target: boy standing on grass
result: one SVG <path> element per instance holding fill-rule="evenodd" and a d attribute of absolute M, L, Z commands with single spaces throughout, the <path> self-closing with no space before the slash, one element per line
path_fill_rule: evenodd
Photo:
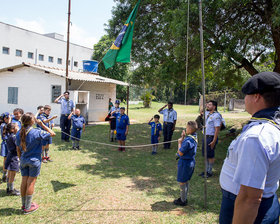
<path fill-rule="evenodd" d="M 80 109 L 75 109 L 75 113 L 74 115 L 72 111 L 71 113 L 68 117 L 69 121 L 71 118 L 72 122 L 71 138 L 72 140 L 72 149 L 76 150 L 80 150 L 79 143 L 81 136 L 82 132 L 86 131 L 85 130 L 85 120 L 83 116 L 81 116 L 81 114 Z"/>
<path fill-rule="evenodd" d="M 40 119 L 41 120 L 43 121 L 44 125 L 51 129 L 52 129 L 54 125 L 53 120 L 58 117 L 56 115 L 52 117 L 50 116 L 51 110 L 51 106 L 47 105 L 45 105 L 44 108 L 44 112 L 41 114 Z M 51 143 L 52 145 L 52 137 L 49 138 L 43 141 L 42 154 L 42 161 L 43 163 L 52 162 L 52 161 L 49 156 L 49 147 Z"/>
<path fill-rule="evenodd" d="M 162 126 L 160 122 L 159 123 L 160 116 L 156 114 L 148 123 L 151 127 L 151 144 L 155 144 L 152 147 L 152 155 L 153 155 L 157 154 L 157 150 L 158 146 L 157 143 L 159 142 L 162 129 Z M 154 120 L 154 121 L 151 120 L 155 119 Z"/>
<path fill-rule="evenodd" d="M 177 155 L 179 160 L 178 162 L 177 181 L 179 182 L 180 186 L 180 198 L 179 198 L 173 202 L 176 205 L 182 206 L 186 206 L 187 204 L 188 182 L 191 178 L 194 171 L 195 165 L 195 157 L 197 149 L 197 137 L 196 133 L 197 129 L 197 125 L 195 121 L 189 121 L 186 128 L 186 132 L 183 130 L 181 137 L 178 141 L 178 151 L 176 155 Z"/>
<path fill-rule="evenodd" d="M 125 143 L 126 137 L 128 133 L 129 125 L 130 125 L 129 118 L 125 113 L 125 107 L 121 107 L 119 113 L 115 111 L 113 113 L 112 111 L 112 116 L 116 117 L 116 128 L 117 134 L 116 136 L 119 143 L 119 147 L 118 150 L 121 151 L 125 151 L 125 148 L 122 146 L 125 146 Z"/>

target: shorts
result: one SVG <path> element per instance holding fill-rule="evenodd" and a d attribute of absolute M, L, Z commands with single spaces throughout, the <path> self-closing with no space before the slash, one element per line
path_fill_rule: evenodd
<path fill-rule="evenodd" d="M 42 140 L 42 145 L 44 146 L 52 144 L 52 137 L 50 137 L 46 140 Z"/>
<path fill-rule="evenodd" d="M 151 138 L 151 144 L 155 144 L 158 143 L 158 136 L 156 135 L 152 135 Z"/>
<path fill-rule="evenodd" d="M 215 156 L 215 148 L 218 142 L 218 138 L 217 140 L 213 149 L 212 150 L 209 144 L 213 141 L 214 137 L 215 136 L 209 136 L 205 138 L 207 139 L 207 158 L 214 158 Z M 203 137 L 202 144 L 202 155 L 204 158 L 204 139 Z"/>
<path fill-rule="evenodd" d="M 30 158 L 24 159 L 26 158 L 22 159 L 21 160 L 20 165 L 21 175 L 24 176 L 36 177 L 40 174 L 41 164 L 41 160 L 40 160 L 37 158 Z"/>
<path fill-rule="evenodd" d="M 177 179 L 178 182 L 184 183 L 190 180 L 193 174 L 195 166 L 195 162 L 196 161 L 192 160 L 179 159 L 178 162 Z"/>
<path fill-rule="evenodd" d="M 19 161 L 18 156 L 12 156 L 8 155 L 6 160 L 5 163 L 5 169 L 9 170 L 10 171 L 14 171 L 18 172 L 19 170 Z"/>
<path fill-rule="evenodd" d="M 82 132 L 82 128 L 78 129 L 72 128 L 71 133 L 71 140 L 81 141 L 80 140 Z"/>
<path fill-rule="evenodd" d="M 118 130 L 116 136 L 117 140 L 121 141 L 125 141 L 126 139 L 126 137 L 125 132 L 118 132 Z"/>
<path fill-rule="evenodd" d="M 1 156 L 3 157 L 7 157 L 8 151 L 6 142 L 2 141 L 1 146 Z"/>
<path fill-rule="evenodd" d="M 110 128 L 111 130 L 115 130 L 116 128 L 116 118 L 112 118 L 110 122 Z"/>

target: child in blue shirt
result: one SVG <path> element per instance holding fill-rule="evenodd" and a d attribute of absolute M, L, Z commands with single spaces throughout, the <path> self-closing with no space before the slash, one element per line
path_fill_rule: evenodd
<path fill-rule="evenodd" d="M 51 111 L 51 106 L 47 105 L 45 105 L 43 109 L 44 110 L 42 114 L 39 117 L 39 118 L 44 124 L 46 126 L 51 129 L 53 128 L 54 124 L 53 120 L 58 117 L 55 114 L 53 117 L 50 115 Z M 45 140 L 43 140 L 42 155 L 42 161 L 43 163 L 52 162 L 52 161 L 49 156 L 49 148 L 51 143 L 52 145 L 52 138 L 50 137 L 49 139 Z"/>
<path fill-rule="evenodd" d="M 195 165 L 195 157 L 197 150 L 197 137 L 196 133 L 197 129 L 197 123 L 194 121 L 189 121 L 187 124 L 186 131 L 187 132 L 183 131 L 181 136 L 182 136 L 178 141 L 178 151 L 176 155 L 178 156 L 178 162 L 177 181 L 179 182 L 180 186 L 180 196 L 177 200 L 173 200 L 175 205 L 186 206 L 187 204 L 188 182 L 191 178 L 194 171 Z"/>
<path fill-rule="evenodd" d="M 160 116 L 156 114 L 148 123 L 151 127 L 151 144 L 155 144 L 152 147 L 152 155 L 153 155 L 157 154 L 157 150 L 158 146 L 157 143 L 159 142 L 162 129 L 162 126 L 160 122 L 159 123 Z M 151 120 L 155 119 L 154 120 L 154 121 Z"/>
<path fill-rule="evenodd" d="M 4 158 L 3 163 L 3 171 L 2 182 L 6 182 L 7 180 L 7 170 L 5 168 L 5 163 L 7 156 L 8 152 L 7 148 L 7 144 L 6 139 L 7 141 L 8 135 L 6 133 L 6 127 L 9 122 L 10 124 L 11 118 L 11 117 L 9 113 L 7 112 L 2 114 L 1 113 L 0 119 L 1 137 L 2 140 L 1 145 L 1 156 Z"/>
<path fill-rule="evenodd" d="M 120 112 L 115 112 L 117 111 L 112 112 L 112 116 L 116 117 L 116 132 L 117 132 L 116 136 L 119 143 L 119 146 L 118 150 L 121 151 L 125 151 L 125 147 L 122 146 L 125 146 L 126 137 L 128 134 L 129 124 L 130 126 L 129 118 L 125 113 L 125 107 L 121 107 L 120 110 Z"/>
<path fill-rule="evenodd" d="M 12 118 L 11 123 L 15 123 L 17 124 L 19 129 L 21 128 L 21 117 L 24 113 L 23 109 L 19 108 L 15 108 L 13 111 L 13 114 Z"/>
<path fill-rule="evenodd" d="M 19 170 L 19 159 L 17 154 L 16 143 L 16 134 L 18 130 L 18 126 L 14 123 L 9 123 L 6 128 L 6 132 L 8 137 L 6 141 L 7 143 L 7 147 L 8 151 L 7 158 L 5 163 L 5 167 L 8 171 L 7 191 L 8 196 L 9 195 L 13 195 L 18 196 L 20 195 L 19 191 L 14 188 L 14 181 L 16 174 Z"/>
<path fill-rule="evenodd" d="M 20 167 L 22 178 L 21 187 L 22 209 L 26 215 L 37 210 L 39 206 L 35 203 L 31 203 L 35 185 L 38 174 L 39 176 L 41 165 L 42 141 L 50 138 L 50 136 L 55 136 L 55 133 L 49 128 L 44 125 L 42 121 L 36 119 L 32 113 L 25 113 L 21 119 L 22 125 L 21 130 L 17 132 L 16 136 L 16 140 L 17 152 L 20 159 Z M 32 127 L 36 121 L 44 130 Z"/>
<path fill-rule="evenodd" d="M 71 135 L 72 145 L 72 149 L 76 150 L 80 150 L 79 143 L 81 136 L 82 132 L 86 131 L 85 130 L 85 120 L 83 116 L 81 116 L 81 114 L 80 109 L 75 109 L 75 113 L 74 115 L 72 111 L 71 113 L 68 117 L 69 121 L 71 118 L 72 124 Z"/>

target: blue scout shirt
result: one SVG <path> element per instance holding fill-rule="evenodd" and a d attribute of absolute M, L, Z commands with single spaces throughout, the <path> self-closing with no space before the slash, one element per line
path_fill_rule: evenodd
<path fill-rule="evenodd" d="M 6 123 L 2 123 L 1 126 L 1 135 L 2 141 L 6 141 L 8 137 L 6 136 L 8 135 L 4 135 L 3 137 L 4 126 L 5 128 L 7 124 Z"/>
<path fill-rule="evenodd" d="M 192 134 L 187 136 L 186 137 L 183 141 L 180 149 L 178 150 L 183 153 L 183 156 L 180 156 L 177 152 L 177 155 L 181 158 L 179 159 L 190 160 L 195 160 L 195 156 L 197 151 L 197 136 L 196 134 Z"/>
<path fill-rule="evenodd" d="M 13 132 L 12 134 L 9 134 L 8 137 L 7 142 L 8 156 L 14 157 L 12 156 L 17 156 L 16 141 L 16 136 Z"/>
<path fill-rule="evenodd" d="M 234 140 L 233 140 L 228 149 L 228 153 L 223 165 L 220 176 L 220 184 L 223 189 L 232 193 L 238 195 L 241 185 L 263 190 L 263 197 L 266 198 L 273 196 L 279 187 L 280 171 L 280 111 L 280 107 L 278 108 L 271 108 L 262 110 L 256 113 L 249 122 L 243 129 L 240 135 Z"/>
<path fill-rule="evenodd" d="M 165 109 L 161 111 L 160 110 L 160 114 L 163 114 L 163 120 L 164 122 L 168 122 L 175 123 L 173 122 L 177 120 L 177 112 L 172 108 L 173 109 L 168 110 L 170 109 Z"/>
<path fill-rule="evenodd" d="M 61 104 L 61 114 L 70 114 L 72 111 L 74 107 L 74 105 L 73 101 L 69 99 L 69 100 L 64 99 L 66 98 L 62 98 L 58 100 L 58 104 Z"/>
<path fill-rule="evenodd" d="M 214 136 L 215 134 L 215 127 L 220 127 L 222 123 L 222 119 L 220 114 L 219 113 L 215 111 L 214 113 L 210 114 L 210 112 L 208 111 L 206 111 L 206 135 L 210 135 Z"/>
<path fill-rule="evenodd" d="M 72 123 L 74 129 L 81 129 L 83 128 L 83 124 L 85 124 L 85 120 L 83 116 L 72 115 L 71 117 Z"/>
<path fill-rule="evenodd" d="M 42 113 L 39 117 L 40 120 L 44 121 L 51 118 L 53 117 L 50 115 L 45 114 L 47 113 Z M 47 123 L 43 122 L 47 127 L 52 128 L 52 124 L 55 122 L 52 120 L 51 121 Z M 43 130 L 44 130 L 41 126 L 39 127 Z"/>
<path fill-rule="evenodd" d="M 116 127 L 117 133 L 124 133 L 126 130 L 127 125 L 130 125 L 129 118 L 126 114 L 121 115 L 120 113 L 115 113 L 112 115 L 116 117 Z"/>
<path fill-rule="evenodd" d="M 13 117 L 12 118 L 11 123 L 16 123 L 18 126 L 20 130 L 21 128 L 21 122 Z"/>
<path fill-rule="evenodd" d="M 20 131 L 17 132 L 16 137 L 16 145 L 20 148 L 22 152 L 21 159 L 30 159 L 35 158 L 41 161 L 42 145 L 42 140 L 48 140 L 50 137 L 50 133 L 47 132 L 43 130 L 36 128 L 29 127 L 31 128 L 27 129 L 26 144 L 26 151 L 23 151 L 20 146 L 21 141 L 20 138 Z"/>
<path fill-rule="evenodd" d="M 159 132 L 162 130 L 162 126 L 160 122 L 156 123 L 154 122 L 150 122 L 148 123 L 151 127 L 151 136 L 157 136 L 157 137 L 159 136 Z"/>

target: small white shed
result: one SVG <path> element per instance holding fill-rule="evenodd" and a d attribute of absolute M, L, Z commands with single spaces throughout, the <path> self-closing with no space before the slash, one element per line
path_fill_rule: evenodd
<path fill-rule="evenodd" d="M 52 114 L 60 115 L 60 105 L 54 103 L 54 100 L 65 91 L 65 70 L 61 69 L 23 63 L 21 64 L 1 69 L 0 70 L 0 113 L 6 112 L 12 112 L 14 108 L 18 107 L 24 109 L 25 112 L 31 112 L 35 113 L 37 106 L 49 104 L 52 108 Z M 71 85 L 69 87 L 70 97 L 74 102 L 77 108 L 80 108 L 83 115 L 88 122 L 99 121 L 103 121 L 108 112 L 108 102 L 110 97 L 113 102 L 116 98 L 116 85 L 129 86 L 128 83 L 100 76 L 98 73 L 89 73 L 70 71 L 69 70 L 68 77 L 71 81 Z M 54 123 L 59 124 L 59 117 Z"/>

